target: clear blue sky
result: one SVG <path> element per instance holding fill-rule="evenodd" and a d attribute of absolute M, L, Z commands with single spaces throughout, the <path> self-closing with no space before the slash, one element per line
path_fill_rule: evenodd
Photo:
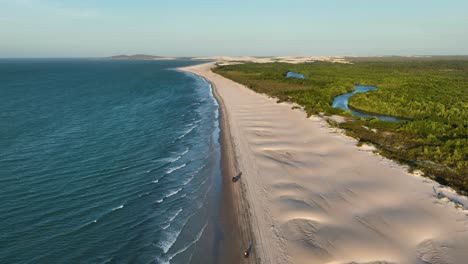
<path fill-rule="evenodd" d="M 240 55 L 266 56 L 271 55 L 415 55 L 438 54 L 468 54 L 468 0 L 282 0 L 135 0 L 0 0 L 0 57 L 89 57 L 140 53 L 169 56 Z"/>

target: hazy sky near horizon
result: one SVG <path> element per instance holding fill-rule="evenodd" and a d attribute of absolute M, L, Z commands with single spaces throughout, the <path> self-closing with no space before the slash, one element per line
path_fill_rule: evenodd
<path fill-rule="evenodd" d="M 468 0 L 396 0 L 388 1 L 366 0 L 210 0 L 135 0 L 131 1 L 109 0 L 0 0 L 0 57 L 89 57 L 139 53 L 168 56 L 249 55 L 257 56 L 280 55 L 413 55 L 468 54 Z"/>

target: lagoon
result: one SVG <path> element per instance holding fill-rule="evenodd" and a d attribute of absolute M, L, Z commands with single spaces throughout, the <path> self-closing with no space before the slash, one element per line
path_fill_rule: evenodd
<path fill-rule="evenodd" d="M 358 93 L 362 93 L 370 91 L 374 91 L 378 89 L 376 88 L 378 87 L 372 86 L 355 85 L 355 90 L 352 92 L 344 94 L 338 96 L 333 100 L 332 107 L 335 108 L 340 108 L 344 110 L 348 110 L 355 116 L 362 118 L 374 117 L 380 120 L 385 121 L 397 122 L 402 120 L 402 119 L 394 117 L 376 114 L 372 114 L 360 112 L 354 109 L 349 108 L 348 103 L 349 98 L 355 94 Z"/>

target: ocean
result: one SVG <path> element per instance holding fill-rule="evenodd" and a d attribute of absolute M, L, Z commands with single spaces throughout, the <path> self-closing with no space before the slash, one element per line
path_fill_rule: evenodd
<path fill-rule="evenodd" d="M 123 61 L 80 59 L 2 59 L 0 63 L 0 263 L 180 263 L 201 262 L 200 255 L 209 263 L 209 257 L 217 254 L 213 245 L 218 229 L 216 221 L 220 186 L 220 155 L 218 117 L 218 106 L 212 95 L 210 85 L 201 78 L 174 69 L 200 63 L 192 61 Z M 209 254 L 195 254 L 202 249 L 210 250 Z"/>

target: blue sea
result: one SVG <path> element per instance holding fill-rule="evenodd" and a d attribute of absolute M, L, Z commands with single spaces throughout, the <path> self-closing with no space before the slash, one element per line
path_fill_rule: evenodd
<path fill-rule="evenodd" d="M 211 245 L 217 231 L 216 219 L 220 180 L 220 148 L 218 140 L 218 107 L 212 95 L 210 85 L 201 78 L 174 69 L 178 67 L 198 64 L 192 61 L 119 61 L 84 59 L 0 59 L 0 263 L 187 263 L 194 262 L 207 263 L 216 250 Z M 210 250 L 209 254 L 195 253 L 206 248 Z"/>

